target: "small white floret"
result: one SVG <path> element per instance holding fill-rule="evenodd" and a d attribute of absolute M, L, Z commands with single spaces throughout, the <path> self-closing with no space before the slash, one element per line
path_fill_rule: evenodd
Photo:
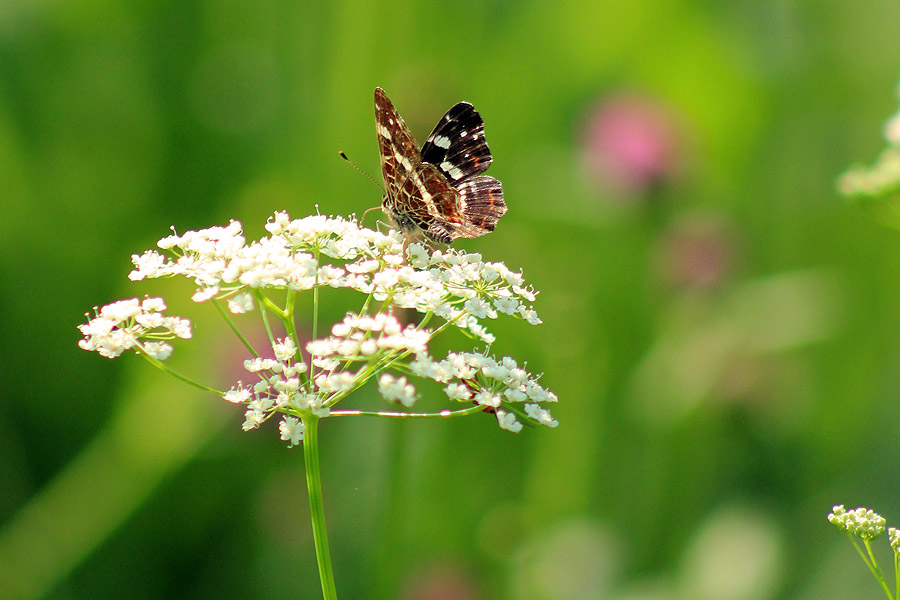
<path fill-rule="evenodd" d="M 500 410 L 495 413 L 500 427 L 514 433 L 518 433 L 522 430 L 523 426 L 515 417 L 514 413 L 510 413 Z"/>
<path fill-rule="evenodd" d="M 285 417 L 279 425 L 280 437 L 281 440 L 289 441 L 289 446 L 292 447 L 298 445 L 302 440 L 305 429 L 305 425 L 298 419 L 294 417 Z"/>

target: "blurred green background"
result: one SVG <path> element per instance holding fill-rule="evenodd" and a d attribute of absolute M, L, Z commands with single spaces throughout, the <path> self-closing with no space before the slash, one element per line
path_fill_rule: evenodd
<path fill-rule="evenodd" d="M 845 539 L 824 520 L 832 504 L 867 505 L 899 523 L 900 235 L 875 213 L 850 205 L 835 194 L 834 179 L 853 162 L 872 160 L 883 145 L 880 127 L 897 108 L 899 4 L 891 0 L 836 1 L 392 2 L 10 0 L 0 3 L 0 353 L 0 598 L 320 598 L 299 449 L 287 450 L 273 425 L 246 435 L 238 408 L 194 392 L 131 356 L 111 362 L 75 346 L 85 310 L 120 298 L 163 293 L 174 311 L 197 321 L 196 340 L 177 346 L 172 366 L 225 388 L 238 377 L 229 337 L 209 306 L 193 306 L 185 282 L 129 283 L 130 258 L 169 233 L 241 220 L 249 238 L 259 237 L 271 212 L 348 214 L 378 205 L 380 192 L 336 156 L 339 149 L 379 177 L 371 92 L 383 86 L 421 142 L 449 105 L 465 98 L 481 112 L 510 210 L 491 236 L 457 244 L 518 269 L 538 288 L 542 327 L 498 320 L 496 351 L 526 362 L 559 397 L 557 430 L 501 431 L 489 417 L 421 423 L 329 419 L 321 427 L 325 501 L 341 598 L 422 600 L 769 599 L 877 598 L 881 593 Z M 338 318 L 349 306 L 333 303 L 326 316 Z"/>

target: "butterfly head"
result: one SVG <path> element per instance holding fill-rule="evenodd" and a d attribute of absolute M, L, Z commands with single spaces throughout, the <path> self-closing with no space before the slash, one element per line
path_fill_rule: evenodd
<path fill-rule="evenodd" d="M 381 208 L 391 228 L 401 233 L 407 241 L 420 240 L 423 236 L 423 230 L 421 224 L 416 221 L 412 215 L 408 212 L 396 209 L 396 203 L 386 192 L 382 199 L 382 204 Z"/>

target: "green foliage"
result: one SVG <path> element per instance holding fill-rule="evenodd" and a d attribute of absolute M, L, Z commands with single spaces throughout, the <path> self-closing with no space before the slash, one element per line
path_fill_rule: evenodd
<path fill-rule="evenodd" d="M 496 354 L 528 355 L 528 368 L 557 393 L 560 428 L 512 438 L 489 422 L 327 422 L 320 431 L 323 484 L 339 597 L 377 600 L 436 597 L 435 588 L 461 599 L 558 600 L 597 598 L 857 598 L 852 569 L 823 569 L 845 546 L 822 522 L 819 508 L 848 497 L 896 514 L 900 361 L 900 238 L 836 193 L 835 180 L 850 164 L 872 161 L 882 146 L 880 127 L 895 110 L 900 61 L 876 50 L 896 38 L 897 3 L 534 2 L 140 2 L 72 2 L 0 2 L 0 353 L 4 394 L 0 418 L 0 587 L 22 598 L 319 598 L 300 457 L 269 432 L 247 436 L 220 398 L 189 394 L 137 360 L 111 363 L 77 349 L 75 328 L 90 305 L 168 289 L 123 285 L 129 254 L 147 249 L 173 225 L 180 231 L 229 222 L 260 223 L 272 212 L 347 214 L 378 205 L 381 193 L 336 156 L 341 149 L 374 175 L 379 170 L 371 98 L 376 84 L 386 89 L 421 142 L 446 108 L 465 98 L 483 114 L 494 160 L 490 173 L 503 182 L 509 211 L 493 234 L 458 245 L 519 267 L 541 292 L 536 304 L 545 326 L 498 322 Z M 231 383 L 242 359 L 215 342 L 228 336 L 214 316 L 195 325 L 211 342 L 174 355 L 175 369 Z M 611 134 L 620 128 L 657 150 L 634 161 Z M 323 321 L 338 322 L 344 314 L 323 294 Z"/>

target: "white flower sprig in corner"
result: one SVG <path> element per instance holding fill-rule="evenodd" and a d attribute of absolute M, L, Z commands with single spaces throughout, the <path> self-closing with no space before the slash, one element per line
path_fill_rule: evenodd
<path fill-rule="evenodd" d="M 834 525 L 846 533 L 851 542 L 870 571 L 876 579 L 889 600 L 900 600 L 900 530 L 892 527 L 887 528 L 889 542 L 893 553 L 895 580 L 893 595 L 888 586 L 883 573 L 872 551 L 870 542 L 885 534 L 886 520 L 881 516 L 871 510 L 862 507 L 847 511 L 843 505 L 835 505 L 827 518 Z M 863 541 L 865 553 L 858 543 L 857 538 Z"/>
<path fill-rule="evenodd" d="M 900 192 L 900 109 L 885 123 L 883 134 L 887 144 L 872 166 L 858 165 L 853 166 L 838 179 L 838 189 L 844 196 L 863 201 L 882 200 L 894 197 Z M 896 91 L 900 97 L 900 85 Z"/>

